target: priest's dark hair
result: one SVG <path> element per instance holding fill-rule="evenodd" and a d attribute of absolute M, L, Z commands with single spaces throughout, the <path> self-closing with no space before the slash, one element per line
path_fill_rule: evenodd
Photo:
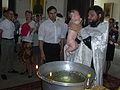
<path fill-rule="evenodd" d="M 97 5 L 93 5 L 95 6 L 91 6 L 88 10 L 89 13 L 90 10 L 94 10 L 95 11 L 97 15 L 101 14 L 100 22 L 103 22 L 104 20 L 104 13 L 103 9 L 99 6 Z"/>

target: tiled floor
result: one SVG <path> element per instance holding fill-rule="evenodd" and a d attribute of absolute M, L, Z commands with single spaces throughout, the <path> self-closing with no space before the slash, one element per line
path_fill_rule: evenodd
<path fill-rule="evenodd" d="M 120 79 L 120 46 L 116 46 L 114 57 L 114 59 L 112 63 L 111 64 L 110 71 L 109 69 L 109 74 Z"/>
<path fill-rule="evenodd" d="M 3 89 L 13 87 L 22 85 L 34 82 L 40 81 L 40 80 L 35 74 L 31 79 L 30 77 L 29 79 L 27 74 L 23 75 L 21 75 L 17 73 L 16 74 L 14 73 L 15 74 L 9 73 L 6 74 L 8 79 L 6 80 L 4 80 L 0 79 L 0 89 Z"/>
<path fill-rule="evenodd" d="M 34 73 L 32 78 L 28 78 L 28 74 L 27 73 L 22 75 L 18 73 L 6 73 L 7 77 L 7 80 L 2 80 L 0 76 L 0 90 L 3 89 L 13 87 L 20 86 L 26 84 L 30 85 L 28 84 L 31 83 L 36 82 L 41 80 L 37 77 L 37 76 L 35 72 Z M 23 65 L 16 59 L 16 55 L 15 54 L 15 59 L 16 61 L 14 66 L 15 68 L 18 72 L 22 72 L 24 69 L 25 68 L 24 65 Z M 22 89 L 18 89 L 16 90 L 20 90 Z M 12 89 L 15 90 L 17 89 Z M 32 89 L 27 89 L 30 90 Z M 27 90 L 26 88 L 25 90 Z"/>
<path fill-rule="evenodd" d="M 120 79 L 114 77 L 110 75 L 106 75 L 108 76 L 104 75 L 104 81 L 103 79 L 104 83 L 104 86 L 110 89 L 111 90 L 120 90 L 120 89 L 117 88 L 120 88 Z"/>

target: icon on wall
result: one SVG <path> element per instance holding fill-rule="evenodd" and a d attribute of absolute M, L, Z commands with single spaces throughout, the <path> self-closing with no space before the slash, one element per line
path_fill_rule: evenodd
<path fill-rule="evenodd" d="M 114 3 L 104 3 L 104 7 L 105 17 L 110 18 L 112 17 L 113 11 L 113 7 Z"/>
<path fill-rule="evenodd" d="M 44 5 L 45 1 L 46 0 L 32 0 L 32 6 L 33 14 L 43 14 L 43 12 L 45 4 Z"/>

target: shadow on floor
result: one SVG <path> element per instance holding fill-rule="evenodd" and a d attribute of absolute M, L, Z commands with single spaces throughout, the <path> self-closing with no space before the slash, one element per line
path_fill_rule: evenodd
<path fill-rule="evenodd" d="M 28 74 L 25 74 L 21 75 L 18 73 L 8 73 L 6 74 L 7 76 L 7 80 L 2 80 L 0 77 L 0 90 L 3 90 L 1 89 L 6 90 L 23 90 L 21 89 L 4 89 L 6 88 L 19 87 L 26 85 L 30 84 L 28 85 L 31 85 L 33 82 L 33 84 L 40 81 L 41 80 L 37 77 L 38 76 L 34 74 L 31 78 L 28 78 Z M 24 89 L 27 90 L 32 90 L 30 89 Z"/>
<path fill-rule="evenodd" d="M 110 89 L 111 90 L 118 90 L 118 89 L 120 86 L 120 79 L 117 78 L 110 75 L 104 75 L 104 86 Z"/>

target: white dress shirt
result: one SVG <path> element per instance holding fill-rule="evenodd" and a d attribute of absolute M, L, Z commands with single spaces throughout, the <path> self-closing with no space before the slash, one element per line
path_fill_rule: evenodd
<path fill-rule="evenodd" d="M 38 40 L 41 40 L 48 43 L 52 43 L 56 44 L 60 42 L 61 38 L 65 38 L 64 30 L 62 30 L 63 28 L 59 21 L 57 20 L 54 22 L 53 22 L 49 19 L 45 21 L 40 25 L 38 32 Z"/>
<path fill-rule="evenodd" d="M 13 22 L 7 19 L 3 20 L 0 24 L 0 30 L 1 28 L 3 30 L 2 34 L 2 38 L 5 38 L 10 39 L 14 38 L 14 35 L 15 27 Z"/>

